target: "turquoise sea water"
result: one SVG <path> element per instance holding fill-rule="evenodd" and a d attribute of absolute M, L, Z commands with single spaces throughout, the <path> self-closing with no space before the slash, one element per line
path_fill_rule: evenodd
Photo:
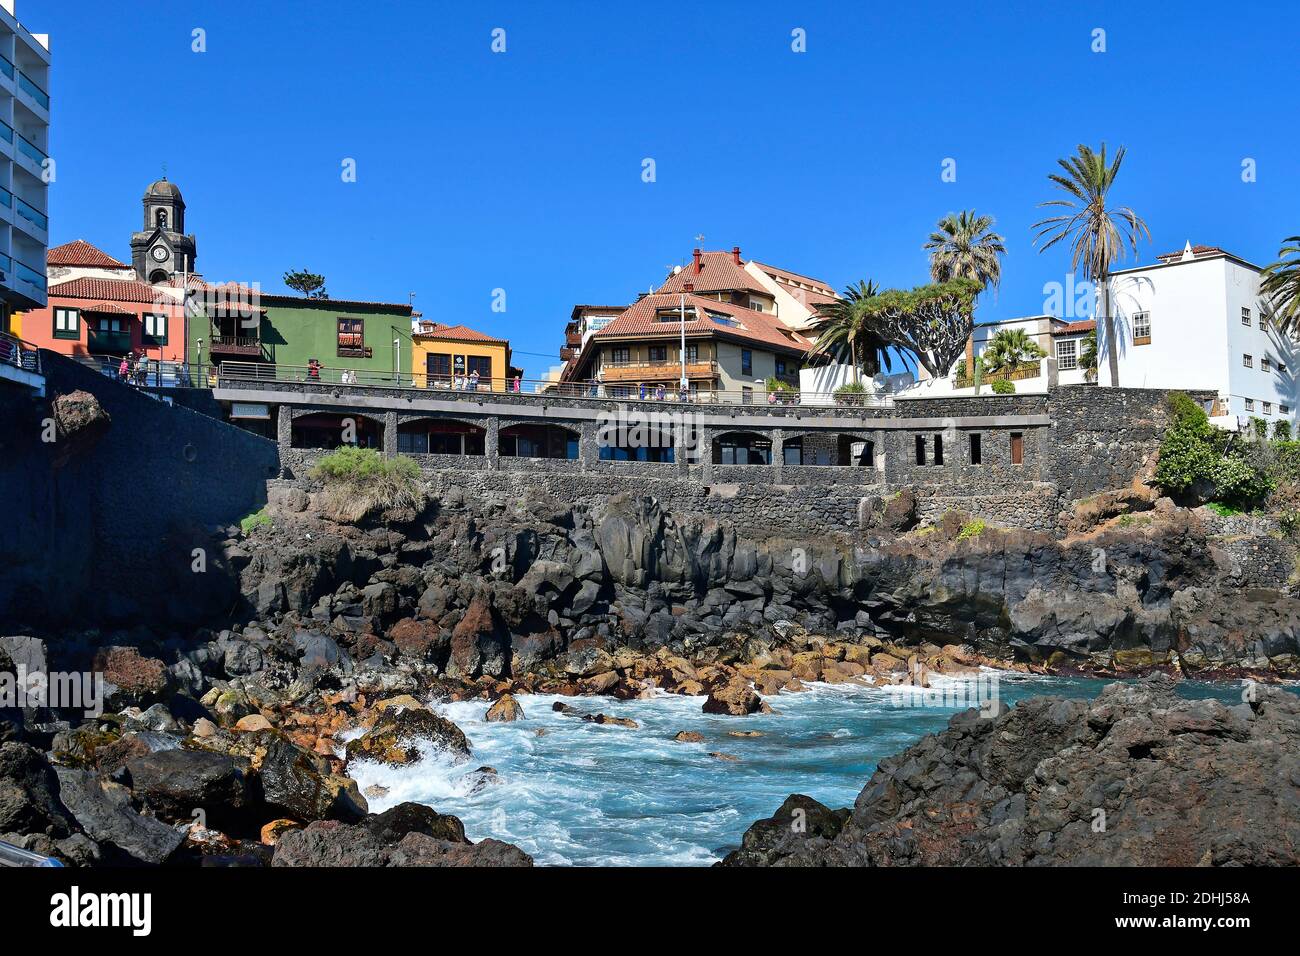
<path fill-rule="evenodd" d="M 832 807 L 851 806 L 880 759 L 903 750 L 925 734 L 943 729 L 952 714 L 965 708 L 971 684 L 936 685 L 929 699 L 902 699 L 899 689 L 814 685 L 809 691 L 767 698 L 780 713 L 737 718 L 702 714 L 703 698 L 664 696 L 642 701 L 526 695 L 518 697 L 526 719 L 506 724 L 484 722 L 485 701 L 434 706 L 464 729 L 475 751 L 470 761 L 457 764 L 434 752 L 414 766 L 398 768 L 356 763 L 349 771 L 365 789 L 376 783 L 389 789 L 385 796 L 368 798 L 375 813 L 404 801 L 421 802 L 462 819 L 471 840 L 492 837 L 517 844 L 543 865 L 708 865 L 736 846 L 750 822 L 770 815 L 791 792 L 805 793 Z M 997 694 L 1008 703 L 1041 694 L 1094 697 L 1107 681 L 998 675 Z M 1213 697 L 1240 704 L 1242 685 L 1183 682 L 1178 691 L 1188 697 Z M 597 725 L 551 710 L 558 699 L 580 711 L 632 718 L 639 729 Z M 704 743 L 677 743 L 670 738 L 683 729 L 701 733 Z M 474 771 L 485 764 L 497 770 L 496 782 L 484 784 Z M 731 731 L 762 731 L 762 737 L 738 738 L 727 735 Z M 720 760 L 709 752 L 723 753 L 740 759 Z"/>

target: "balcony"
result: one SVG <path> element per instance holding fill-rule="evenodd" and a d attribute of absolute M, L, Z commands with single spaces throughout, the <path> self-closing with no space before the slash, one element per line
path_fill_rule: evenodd
<path fill-rule="evenodd" d="M 104 331 L 91 326 L 88 330 L 88 350 L 93 354 L 123 354 L 132 350 L 131 334 L 129 330 L 114 330 Z"/>
<path fill-rule="evenodd" d="M 38 240 L 44 241 L 48 233 L 49 220 L 46 215 L 18 196 L 11 196 L 12 206 L 16 216 L 26 221 L 35 227 L 34 231 L 30 229 Z M 1 198 L 0 205 L 10 205 Z"/>
<path fill-rule="evenodd" d="M 44 164 L 48 158 L 44 152 L 19 133 L 15 133 L 16 143 L 18 152 L 26 156 L 38 165 L 43 168 Z"/>
<path fill-rule="evenodd" d="M 607 383 L 669 380 L 676 381 L 681 377 L 681 362 L 664 361 L 662 362 L 643 362 L 605 363 L 602 368 L 602 380 Z M 717 374 L 717 363 L 713 361 L 687 361 L 686 372 L 688 379 L 713 379 Z"/>
<path fill-rule="evenodd" d="M 209 352 L 214 357 L 246 357 L 261 358 L 261 343 L 259 338 L 255 337 L 215 335 L 210 339 Z"/>
<path fill-rule="evenodd" d="M 1018 381 L 1038 378 L 1042 373 L 1040 360 L 1023 363 L 1014 373 L 1003 370 L 995 372 L 984 372 L 981 379 L 982 384 L 987 385 L 999 380 L 1012 381 Z M 955 388 L 967 388 L 975 385 L 973 377 L 957 377 L 954 384 Z"/>
<path fill-rule="evenodd" d="M 47 93 L 29 77 L 26 73 L 18 71 L 17 87 L 43 110 L 48 111 L 50 106 L 50 99 Z"/>

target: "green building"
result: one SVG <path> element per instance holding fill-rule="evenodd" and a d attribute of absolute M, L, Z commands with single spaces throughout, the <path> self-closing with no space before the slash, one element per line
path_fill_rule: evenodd
<path fill-rule="evenodd" d="M 322 381 L 338 382 L 344 369 L 356 373 L 358 383 L 379 384 L 410 375 L 412 306 L 406 305 L 259 294 L 252 300 L 241 290 L 206 286 L 196 290 L 193 299 L 206 315 L 190 319 L 187 359 L 197 384 L 209 382 L 217 364 L 238 363 L 245 374 L 290 380 L 308 377 L 308 364 L 314 359 L 321 367 L 319 375 Z"/>

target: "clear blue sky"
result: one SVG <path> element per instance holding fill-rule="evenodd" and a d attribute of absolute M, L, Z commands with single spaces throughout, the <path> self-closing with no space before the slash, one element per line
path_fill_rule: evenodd
<path fill-rule="evenodd" d="M 1045 177 L 1079 142 L 1125 144 L 1130 152 L 1114 197 L 1135 207 L 1153 229 L 1142 260 L 1191 242 L 1220 245 L 1256 262 L 1271 260 L 1282 238 L 1300 231 L 1300 137 L 1290 105 L 1295 75 L 1294 39 L 1281 3 L 1160 5 L 1000 3 L 881 5 L 858 2 L 466 2 L 185 0 L 178 3 L 18 0 L 18 16 L 30 30 L 52 34 L 53 148 L 58 177 L 51 190 L 52 243 L 84 238 L 122 258 L 140 216 L 139 195 L 163 168 L 183 188 L 202 272 L 211 280 L 257 281 L 277 292 L 284 270 L 305 267 L 324 274 L 335 297 L 405 302 L 411 290 L 426 317 L 508 335 L 530 377 L 553 363 L 572 304 L 628 302 L 689 256 L 694 239 L 827 280 L 838 289 L 860 277 L 907 287 L 926 280 L 923 240 L 939 216 L 965 207 L 993 214 L 1008 242 L 1001 292 L 980 308 L 981 320 L 1042 311 L 1044 282 L 1064 280 L 1065 251 L 1036 252 L 1029 227 L 1051 192 Z M 491 53 L 491 30 L 506 29 L 507 53 Z M 507 313 L 491 312 L 492 289 L 506 289 Z M 1258 182 L 1242 183 L 1241 162 L 1256 159 Z M 191 52 L 193 29 L 206 29 L 207 53 Z M 343 159 L 356 159 L 358 182 L 341 181 Z M 941 182 L 941 162 L 957 160 L 957 182 Z M 806 30 L 807 53 L 791 52 L 794 28 Z M 1093 28 L 1106 30 L 1106 53 L 1091 52 Z M 640 179 L 645 157 L 656 160 L 657 182 Z"/>

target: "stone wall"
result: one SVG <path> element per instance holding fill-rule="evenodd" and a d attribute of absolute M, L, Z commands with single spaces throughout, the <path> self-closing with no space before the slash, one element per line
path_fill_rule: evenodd
<path fill-rule="evenodd" d="M 42 352 L 48 399 L 80 389 L 95 396 L 112 421 L 98 443 L 77 449 L 75 442 L 47 441 L 50 403 L 5 399 L 0 437 L 0 494 L 8 519 L 0 523 L 0 619 L 11 623 L 79 620 L 106 626 L 116 621 L 166 621 L 187 618 L 207 600 L 218 601 L 229 582 L 206 554 L 194 555 L 194 548 L 208 544 L 207 528 L 232 523 L 265 503 L 266 480 L 280 470 L 276 444 L 190 409 L 169 405 L 54 353 Z"/>

